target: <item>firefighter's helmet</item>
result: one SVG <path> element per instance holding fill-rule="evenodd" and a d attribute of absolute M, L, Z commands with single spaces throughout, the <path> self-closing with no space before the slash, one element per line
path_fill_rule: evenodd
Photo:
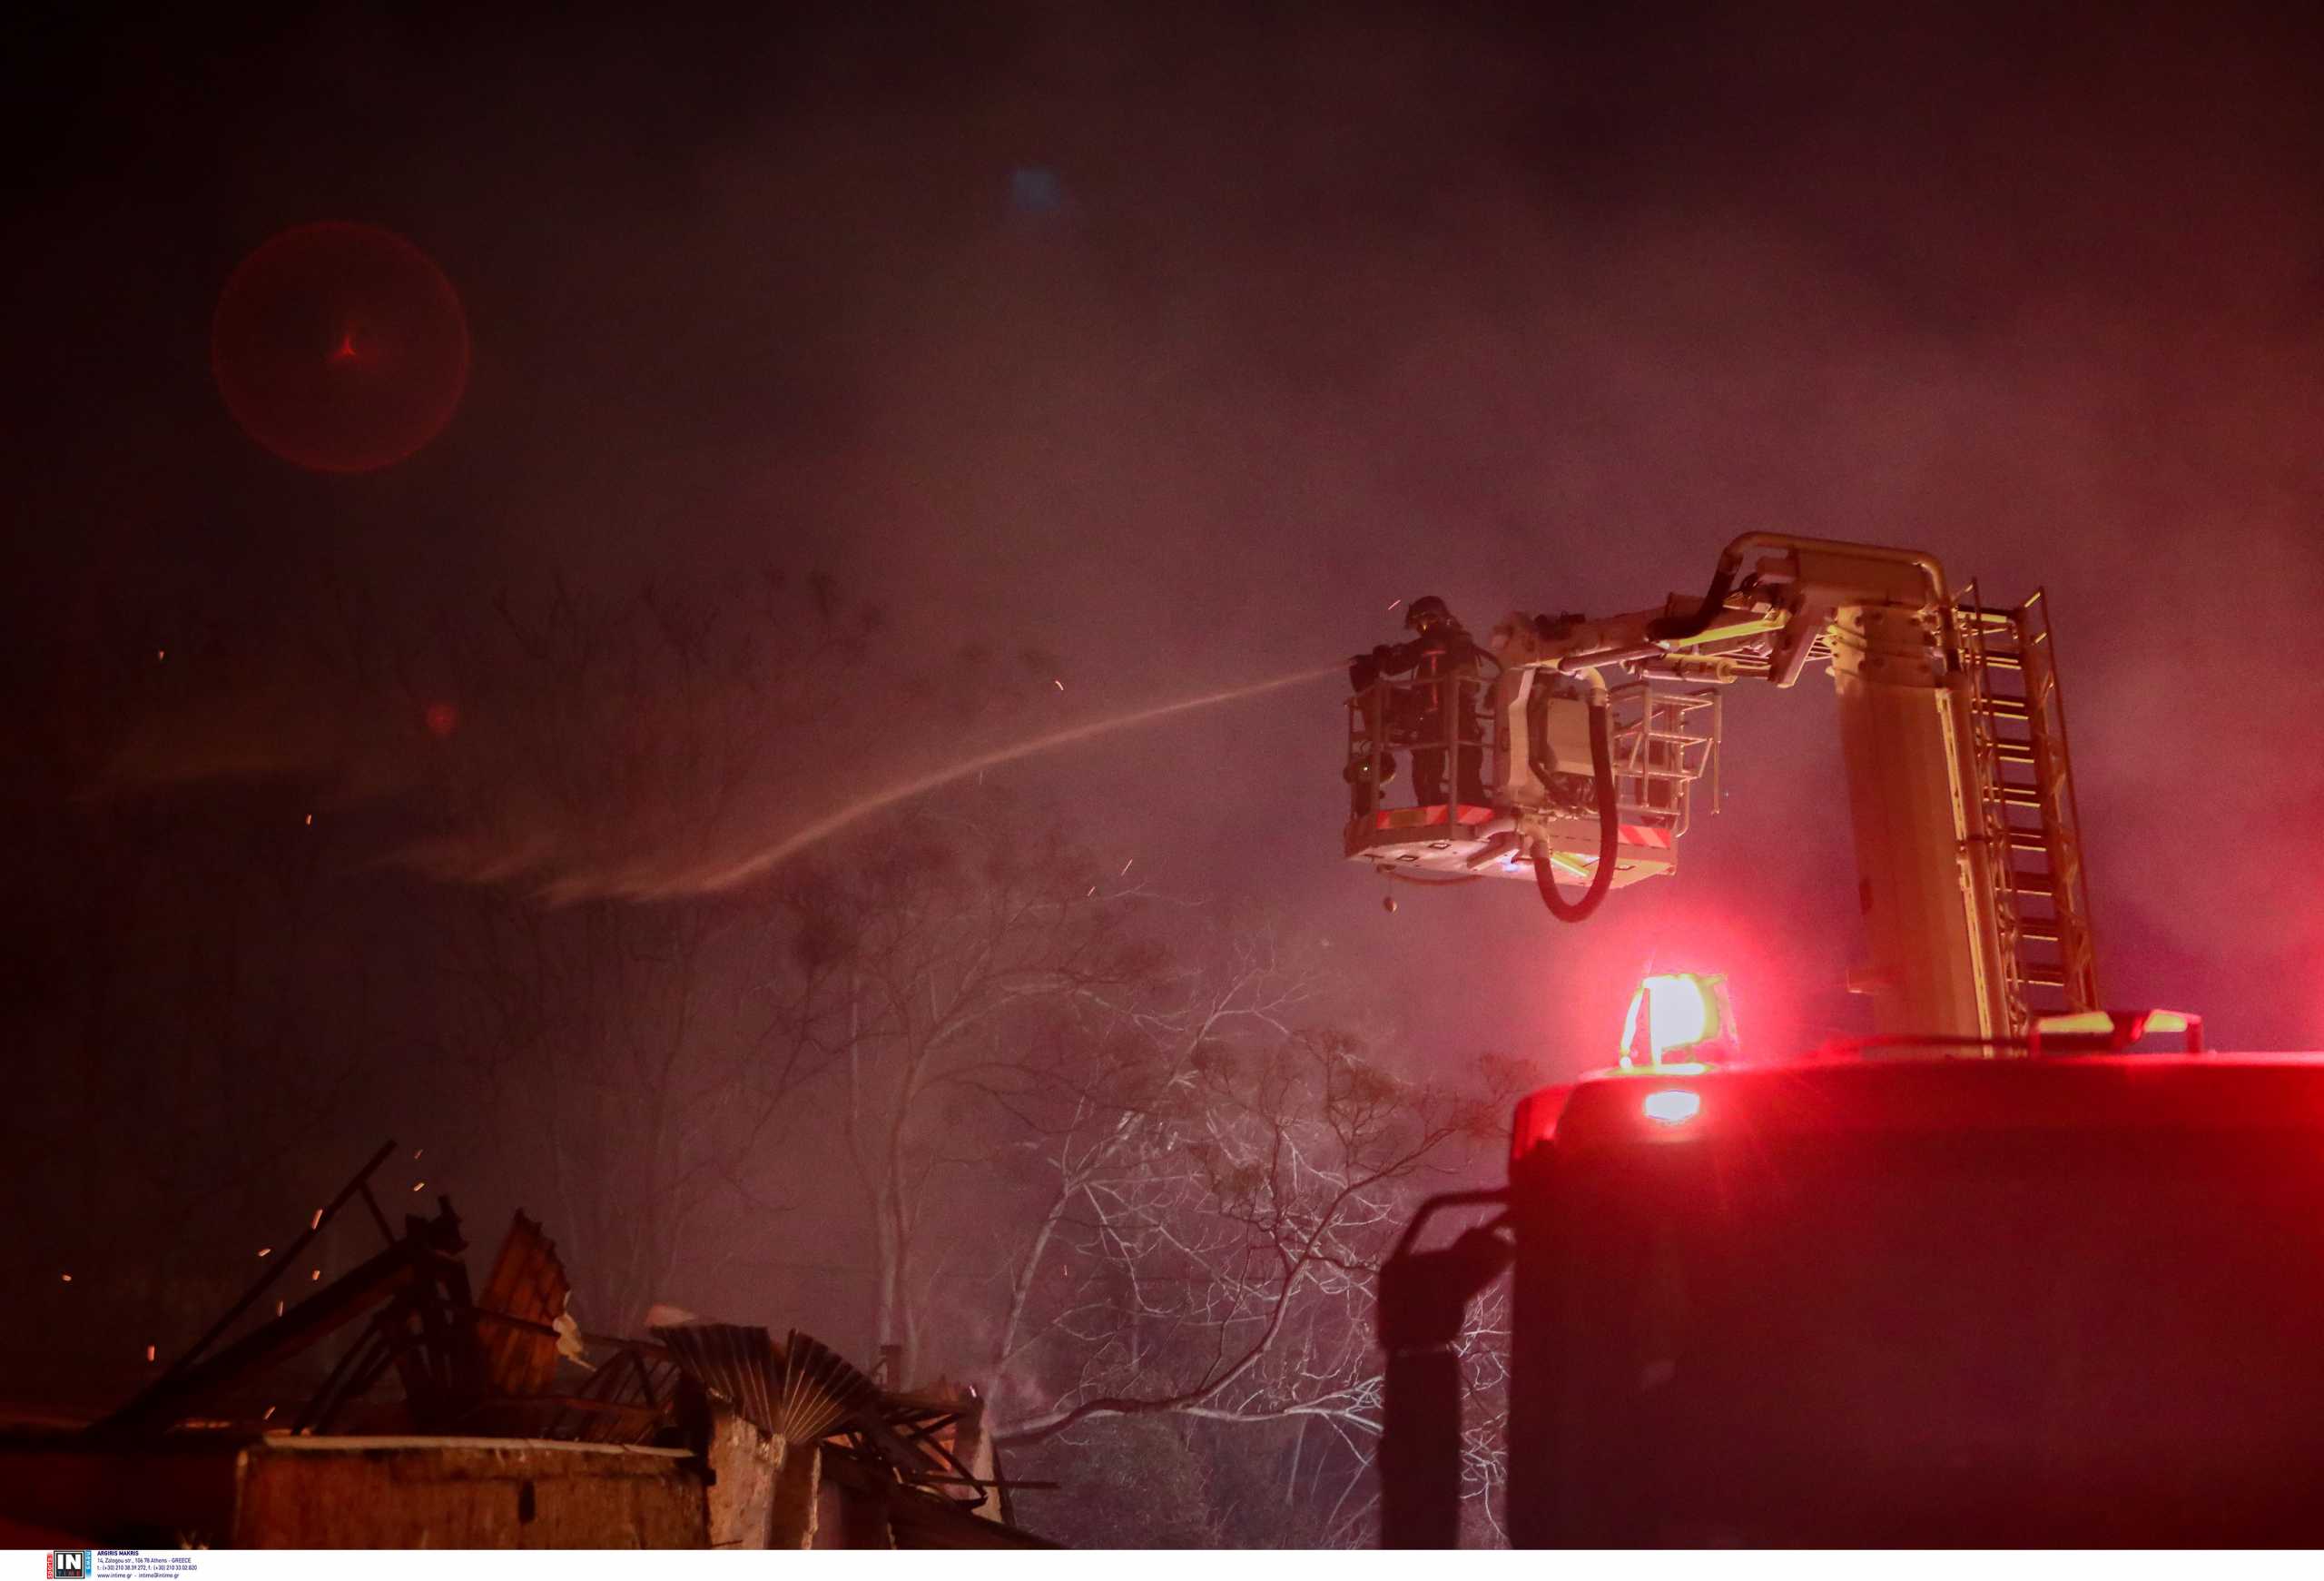
<path fill-rule="evenodd" d="M 1433 625 L 1452 623 L 1452 617 L 1448 606 L 1443 598 L 1433 596 L 1425 596 L 1414 600 L 1407 608 L 1404 622 L 1407 628 L 1423 632 Z"/>

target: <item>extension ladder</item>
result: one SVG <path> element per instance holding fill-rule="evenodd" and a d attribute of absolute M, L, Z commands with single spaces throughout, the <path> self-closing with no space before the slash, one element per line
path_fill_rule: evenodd
<path fill-rule="evenodd" d="M 1969 697 L 1969 746 L 1976 804 L 1973 823 L 1992 858 L 1987 865 L 2011 1036 L 2023 1036 L 2039 1015 L 2100 1009 L 2078 816 L 2072 781 L 2065 719 L 2044 593 L 2040 589 L 2015 608 L 1982 608 L 1973 582 L 1955 602 L 1955 637 Z"/>

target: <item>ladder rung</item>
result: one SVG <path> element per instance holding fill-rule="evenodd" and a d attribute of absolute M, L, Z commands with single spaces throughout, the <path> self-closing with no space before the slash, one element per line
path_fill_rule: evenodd
<path fill-rule="evenodd" d="M 2008 843 L 2010 849 L 2015 852 L 2029 852 L 2046 853 L 2048 848 L 2046 837 L 2042 831 L 2012 828 L 2008 832 Z"/>
<path fill-rule="evenodd" d="M 1997 786 L 2000 800 L 2005 806 L 2039 809 L 2043 804 L 2038 787 L 2004 784 Z"/>
<path fill-rule="evenodd" d="M 2023 658 L 2021 654 L 1986 650 L 1981 653 L 1981 661 L 1989 667 L 2014 670 L 2023 670 Z"/>
<path fill-rule="evenodd" d="M 2024 981 L 2030 986 L 2058 990 L 2063 990 L 2066 985 L 2063 973 L 2062 968 L 2028 968 L 2024 973 Z"/>
<path fill-rule="evenodd" d="M 2030 742 L 2002 740 L 1996 739 L 1993 746 L 1997 759 L 2004 764 L 2017 766 L 2033 766 L 2036 761 L 2034 748 Z"/>
<path fill-rule="evenodd" d="M 2038 921 L 2021 920 L 2017 930 L 2021 939 L 2032 943 L 2055 945 L 2060 943 L 2060 931 L 2054 919 L 2042 919 Z"/>
<path fill-rule="evenodd" d="M 1992 716 L 2012 720 L 2024 720 L 2030 717 L 2029 705 L 2024 698 L 1989 696 L 1980 700 L 1981 709 Z"/>

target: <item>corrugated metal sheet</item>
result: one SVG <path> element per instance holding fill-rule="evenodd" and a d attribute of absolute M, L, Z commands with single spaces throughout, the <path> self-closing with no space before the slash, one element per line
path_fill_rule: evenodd
<path fill-rule="evenodd" d="M 771 1435 L 793 1444 L 814 1444 L 845 1423 L 875 1410 L 881 1396 L 869 1378 L 826 1347 L 794 1329 L 779 1348 L 764 1328 L 702 1321 L 653 1329 L 682 1370 L 733 1406 L 736 1411 Z"/>

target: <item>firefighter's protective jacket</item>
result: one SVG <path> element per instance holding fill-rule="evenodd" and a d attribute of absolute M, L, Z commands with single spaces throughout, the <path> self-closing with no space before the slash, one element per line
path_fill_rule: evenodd
<path fill-rule="evenodd" d="M 1418 682 L 1450 682 L 1472 678 L 1480 673 L 1481 652 L 1472 637 L 1457 621 L 1450 621 L 1398 645 L 1381 645 L 1350 663 L 1351 689 L 1365 692 L 1383 677 L 1409 674 Z M 1434 685 L 1413 687 L 1403 694 L 1391 720 L 1392 727 L 1408 742 L 1424 741 L 1443 735 L 1446 698 L 1453 687 Z M 1477 702 L 1472 695 L 1462 706 L 1472 713 Z"/>

